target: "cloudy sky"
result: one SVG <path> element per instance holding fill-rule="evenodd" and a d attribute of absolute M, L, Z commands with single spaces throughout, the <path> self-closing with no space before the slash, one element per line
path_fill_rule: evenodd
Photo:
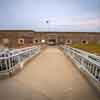
<path fill-rule="evenodd" d="M 0 0 L 0 29 L 32 29 L 36 31 L 93 31 L 100 32 L 100 0 Z M 48 19 L 48 23 L 46 23 L 47 21 Z"/>

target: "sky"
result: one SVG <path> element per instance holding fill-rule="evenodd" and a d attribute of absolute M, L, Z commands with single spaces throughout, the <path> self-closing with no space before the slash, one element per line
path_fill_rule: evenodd
<path fill-rule="evenodd" d="M 71 31 L 94 32 L 100 32 L 100 0 L 0 0 L 0 29 L 31 29 L 35 31 Z M 48 23 L 45 22 L 49 21 L 48 22 Z"/>

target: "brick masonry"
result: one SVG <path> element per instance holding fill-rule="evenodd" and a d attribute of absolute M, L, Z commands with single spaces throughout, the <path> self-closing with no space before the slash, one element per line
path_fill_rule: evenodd
<path fill-rule="evenodd" d="M 99 33 L 93 32 L 35 32 L 31 30 L 0 30 L 0 47 L 18 48 L 21 47 L 29 46 L 39 44 L 41 44 L 41 40 L 45 40 L 45 43 L 48 44 L 48 40 L 53 39 L 57 40 L 56 41 L 56 44 L 64 44 L 69 42 L 70 41 L 72 43 L 78 43 L 84 41 L 88 41 L 88 43 L 91 42 L 100 42 L 100 33 L 98 32 Z M 20 39 L 20 43 L 18 42 Z M 6 42 L 3 41 L 5 40 Z M 8 40 L 8 44 L 7 42 Z"/>

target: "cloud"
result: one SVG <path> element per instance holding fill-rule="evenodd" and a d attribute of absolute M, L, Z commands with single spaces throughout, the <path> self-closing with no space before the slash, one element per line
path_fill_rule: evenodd
<path fill-rule="evenodd" d="M 82 26 L 91 27 L 100 27 L 100 19 L 98 18 L 96 19 L 90 19 L 82 21 L 81 24 Z"/>

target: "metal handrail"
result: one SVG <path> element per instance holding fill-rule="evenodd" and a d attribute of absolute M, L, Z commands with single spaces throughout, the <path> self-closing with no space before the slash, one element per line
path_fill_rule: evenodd
<path fill-rule="evenodd" d="M 100 56 L 98 56 L 94 54 L 90 53 L 86 51 L 75 48 L 69 47 L 72 48 L 74 50 L 75 50 L 83 54 L 88 56 L 90 58 L 98 62 L 100 62 Z"/>
<path fill-rule="evenodd" d="M 80 68 L 84 70 L 95 80 L 99 82 L 100 82 L 100 61 L 98 60 L 91 59 L 89 56 L 90 56 L 96 59 L 99 59 L 99 57 L 90 53 L 86 52 L 85 51 L 70 47 L 70 46 L 66 47 L 62 47 L 64 48 L 64 53 L 69 56 L 70 56 L 73 61 L 80 66 Z"/>
<path fill-rule="evenodd" d="M 23 61 L 35 55 L 40 52 L 40 48 L 38 47 L 26 47 L 28 48 L 16 49 L 8 52 L 4 52 L 0 54 L 2 55 L 3 53 L 3 57 L 0 57 L 0 73 L 7 72 L 15 68 L 16 65 L 21 63 Z M 5 57 L 6 56 L 8 57 Z"/>

